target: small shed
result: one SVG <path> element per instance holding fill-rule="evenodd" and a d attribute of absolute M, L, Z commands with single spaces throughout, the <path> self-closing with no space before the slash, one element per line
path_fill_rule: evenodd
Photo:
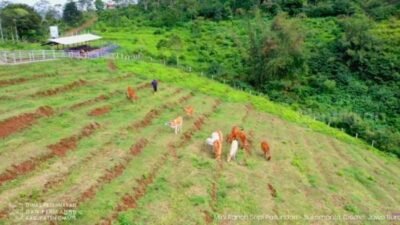
<path fill-rule="evenodd" d="M 64 37 L 48 39 L 48 40 L 50 44 L 65 45 L 76 45 L 93 41 L 101 39 L 102 37 L 92 34 L 80 34 L 82 35 L 77 35 Z"/>

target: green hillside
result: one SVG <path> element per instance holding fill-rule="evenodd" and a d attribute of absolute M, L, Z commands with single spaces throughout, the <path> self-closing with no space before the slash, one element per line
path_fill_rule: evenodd
<path fill-rule="evenodd" d="M 266 94 L 272 100 L 289 106 L 321 121 L 343 130 L 350 135 L 358 137 L 386 152 L 400 155 L 400 101 L 400 75 L 399 38 L 400 33 L 399 10 L 398 2 L 388 1 L 352 1 L 332 0 L 310 1 L 295 0 L 287 1 L 274 0 L 268 1 L 205 1 L 193 5 L 195 17 L 189 20 L 191 11 L 183 10 L 191 1 L 178 1 L 173 2 L 164 1 L 149 4 L 145 10 L 145 0 L 138 5 L 99 13 L 99 20 L 90 30 L 103 36 L 105 40 L 121 45 L 119 52 L 128 55 L 137 55 L 173 66 L 184 67 L 233 86 Z M 257 6 L 257 2 L 265 2 Z"/>
<path fill-rule="evenodd" d="M 137 61 L 74 60 L 0 67 L 0 224 L 52 224 L 27 216 L 41 216 L 44 212 L 30 211 L 38 208 L 25 203 L 63 203 L 64 212 L 55 211 L 64 219 L 53 224 L 239 224 L 394 224 L 388 219 L 398 215 L 400 204 L 399 160 L 372 148 L 363 142 L 313 119 L 299 114 L 288 107 L 274 103 L 261 96 L 251 95 L 204 77 L 160 64 Z M 229 145 L 224 142 L 223 161 L 217 163 L 204 141 L 218 128 L 226 135 L 234 124 L 243 127 L 250 139 L 252 155 L 239 151 L 237 162 L 226 163 Z M 184 114 L 183 108 L 190 105 L 196 109 L 193 118 L 184 117 L 183 133 L 173 135 L 173 130 L 165 126 L 165 122 Z M 266 161 L 262 156 L 259 144 L 262 139 L 271 143 L 272 161 Z M 136 88 L 139 101 L 129 102 L 124 93 L 128 85 Z M 160 79 L 160 91 L 154 94 L 148 84 L 153 79 Z M 322 215 L 337 216 L 335 221 L 324 218 L 311 218 Z M 249 217 L 232 219 L 235 215 Z"/>

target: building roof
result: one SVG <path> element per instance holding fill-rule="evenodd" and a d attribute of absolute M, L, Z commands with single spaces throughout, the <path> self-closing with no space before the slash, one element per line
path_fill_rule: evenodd
<path fill-rule="evenodd" d="M 64 37 L 58 38 L 48 39 L 50 43 L 62 44 L 63 45 L 68 45 L 82 43 L 90 41 L 98 40 L 102 38 L 102 37 L 96 35 L 90 34 L 81 34 L 83 35 L 79 35 Z"/>

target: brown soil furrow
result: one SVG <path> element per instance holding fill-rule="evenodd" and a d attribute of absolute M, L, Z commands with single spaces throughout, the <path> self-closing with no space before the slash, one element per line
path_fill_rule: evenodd
<path fill-rule="evenodd" d="M 83 192 L 78 201 L 78 205 L 85 201 L 94 197 L 96 193 L 101 187 L 110 182 L 121 175 L 125 169 L 128 164 L 130 163 L 134 156 L 138 156 L 147 145 L 148 144 L 148 140 L 143 138 L 144 139 L 141 139 L 135 144 L 131 147 L 129 153 L 131 154 L 128 154 L 123 158 L 123 162 L 120 163 L 114 166 L 112 169 L 106 170 L 105 174 L 98 179 L 96 184 L 95 184 L 89 188 L 84 192 Z"/>
<path fill-rule="evenodd" d="M 272 197 L 275 198 L 277 197 L 277 192 L 275 188 L 269 183 L 268 184 L 268 188 L 270 192 Z"/>
<path fill-rule="evenodd" d="M 216 162 L 216 167 L 214 170 L 215 172 L 213 176 L 212 185 L 211 183 L 210 197 L 211 201 L 210 201 L 209 205 L 212 211 L 212 213 L 208 212 L 210 214 L 216 214 L 218 209 L 218 181 L 220 178 L 222 174 L 223 168 L 222 160 Z M 213 218 L 212 216 L 211 221 L 214 221 L 214 217 Z M 208 223 L 207 220 L 204 222 Z"/>
<path fill-rule="evenodd" d="M 57 95 L 57 94 L 69 91 L 76 88 L 87 85 L 88 83 L 87 81 L 83 80 L 80 79 L 80 80 L 55 88 L 49 89 L 44 91 L 40 91 L 31 95 L 31 97 L 41 97 Z"/>
<path fill-rule="evenodd" d="M 83 128 L 79 134 L 68 137 L 61 140 L 57 143 L 49 146 L 48 147 L 50 151 L 47 153 L 37 157 L 33 157 L 21 163 L 12 166 L 0 175 L 0 185 L 2 185 L 6 182 L 13 180 L 19 176 L 24 175 L 34 170 L 38 166 L 42 163 L 54 157 L 60 156 L 64 156 L 68 151 L 73 150 L 77 147 L 78 142 L 83 138 L 88 137 L 96 131 L 101 125 L 94 123 L 88 125 Z"/>
<path fill-rule="evenodd" d="M 31 77 L 25 78 L 16 78 L 4 80 L 0 80 L 0 87 L 7 86 L 9 86 L 23 83 L 34 80 L 44 78 L 55 76 L 52 74 L 40 74 L 38 75 L 34 75 Z"/>
<path fill-rule="evenodd" d="M 111 106 L 102 106 L 104 107 L 99 107 L 94 109 L 88 113 L 88 115 L 93 116 L 100 116 L 106 114 L 111 110 Z"/>
<path fill-rule="evenodd" d="M 191 128 L 183 134 L 182 138 L 176 144 L 168 143 L 169 148 L 173 148 L 173 150 L 169 149 L 158 160 L 153 166 L 149 173 L 141 178 L 137 180 L 137 185 L 131 193 L 126 193 L 121 199 L 118 205 L 114 209 L 110 216 L 101 219 L 101 221 L 96 224 L 103 225 L 111 225 L 113 221 L 117 218 L 120 212 L 125 211 L 129 209 L 135 209 L 139 200 L 145 195 L 148 187 L 154 180 L 157 175 L 159 170 L 165 165 L 166 161 L 170 155 L 173 156 L 173 152 L 176 152 L 176 147 L 181 147 L 186 144 L 191 140 L 192 135 L 196 132 L 200 130 L 205 121 L 204 117 L 205 118 L 209 118 L 216 110 L 220 104 L 220 102 L 216 101 L 212 108 L 212 111 L 207 113 L 202 114 L 193 124 Z M 186 96 L 180 99 L 184 99 L 188 98 Z"/>
<path fill-rule="evenodd" d="M 94 103 L 106 100 L 112 96 L 116 95 L 118 92 L 119 91 L 115 91 L 107 95 L 100 95 L 92 99 L 86 100 L 75 104 L 69 107 L 69 109 L 73 110 L 94 104 Z"/>
<path fill-rule="evenodd" d="M 35 112 L 30 113 L 26 113 L 16 116 L 7 119 L 0 122 L 0 138 L 4 138 L 14 133 L 18 132 L 31 126 L 39 119 L 43 117 L 49 117 L 53 115 L 54 111 L 51 107 L 47 106 L 43 106 L 38 108 Z"/>

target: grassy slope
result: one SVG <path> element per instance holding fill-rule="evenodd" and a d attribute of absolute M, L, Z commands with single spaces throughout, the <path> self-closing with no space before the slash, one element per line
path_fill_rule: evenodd
<path fill-rule="evenodd" d="M 157 64 L 119 61 L 117 72 L 110 72 L 103 61 L 61 61 L 16 67 L 3 67 L 0 74 L 1 80 L 19 77 L 29 77 L 39 72 L 58 75 L 42 81 L 37 80 L 1 88 L 9 99 L 1 99 L 1 119 L 36 109 L 40 105 L 50 105 L 55 108 L 60 108 L 116 90 L 120 93 L 104 101 L 72 111 L 67 110 L 48 119 L 43 119 L 31 128 L 2 140 L 0 144 L 0 161 L 7 163 L 0 168 L 2 173 L 9 166 L 46 151 L 46 146 L 78 132 L 85 124 L 95 121 L 103 126 L 90 137 L 80 141 L 77 148 L 61 158 L 54 158 L 42 164 L 32 172 L 0 187 L 0 210 L 10 202 L 40 201 L 57 202 L 74 201 L 103 175 L 126 156 L 131 145 L 144 136 L 152 140 L 139 155 L 135 156 L 121 175 L 100 187 L 93 198 L 79 205 L 78 220 L 64 224 L 93 224 L 112 213 L 123 195 L 138 186 L 138 179 L 149 176 L 149 172 L 159 160 L 163 153 L 170 152 L 166 144 L 180 142 L 180 138 L 161 125 L 167 120 L 181 114 L 181 106 L 192 105 L 196 108 L 196 117 L 185 120 L 184 132 L 188 130 L 199 115 L 211 111 L 211 106 L 216 99 L 221 99 L 222 103 L 216 111 L 211 114 L 200 131 L 194 133 L 193 139 L 176 149 L 177 157 L 171 154 L 157 172 L 145 195 L 138 201 L 137 208 L 125 210 L 117 214 L 114 224 L 205 224 L 205 214 L 217 216 L 227 214 L 283 215 L 372 214 L 385 215 L 399 208 L 400 181 L 396 178 L 400 171 L 398 160 L 368 149 L 363 143 L 323 124 L 303 116 L 261 97 L 249 95 L 208 79 Z M 203 145 L 204 140 L 214 129 L 220 129 L 227 134 L 234 123 L 243 126 L 252 136 L 254 142 L 253 155 L 249 157 L 240 151 L 237 162 L 228 164 L 224 162 L 221 169 Z M 187 102 L 167 110 L 155 118 L 150 125 L 139 130 L 129 130 L 124 127 L 143 118 L 148 111 L 186 95 L 192 91 L 195 95 Z M 126 104 L 123 92 L 127 85 L 135 86 L 154 78 L 161 79 L 161 91 L 155 96 L 147 89 L 138 92 L 140 100 L 133 104 Z M 53 97 L 35 98 L 27 97 L 34 92 L 69 83 L 79 79 L 89 80 L 91 84 Z M 265 138 L 272 144 L 273 160 L 267 163 L 260 154 L 258 141 Z M 104 105 L 114 106 L 111 112 L 100 117 L 91 117 L 86 114 L 91 110 Z M 62 181 L 43 193 L 43 187 L 47 182 L 61 177 Z M 124 76 L 126 74 L 136 74 L 131 77 L 111 82 L 105 79 Z M 273 185 L 277 192 L 277 197 L 272 197 L 267 184 Z M 10 224 L 12 220 L 0 220 L 0 224 Z M 247 103 L 252 103 L 256 109 L 247 109 Z M 364 221 L 363 224 L 377 224 L 372 221 Z M 224 157 L 229 149 L 225 144 Z M 252 221 L 241 221 L 250 225 Z M 308 222 L 296 221 L 301 224 Z"/>

